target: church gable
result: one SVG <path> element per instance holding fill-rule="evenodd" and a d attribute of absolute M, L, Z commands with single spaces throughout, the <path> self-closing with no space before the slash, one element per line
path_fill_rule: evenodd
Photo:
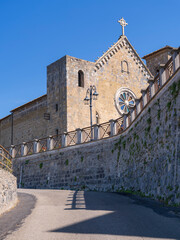
<path fill-rule="evenodd" d="M 96 86 L 99 94 L 98 99 L 98 105 L 95 106 L 97 112 L 103 117 L 103 122 L 108 121 L 109 117 L 118 118 L 122 113 L 119 108 L 119 104 L 118 102 L 120 93 L 123 89 L 124 94 L 132 95 L 133 99 L 141 97 L 141 89 L 148 87 L 148 80 L 151 76 L 151 74 L 141 59 L 132 46 L 129 42 L 126 36 L 122 35 L 118 41 L 100 58 L 95 62 L 94 70 L 95 72 Z"/>
<path fill-rule="evenodd" d="M 107 63 L 108 65 L 114 57 L 116 55 L 121 53 L 122 52 L 126 52 L 126 54 L 131 62 L 134 61 L 137 66 L 144 76 L 144 77 L 148 78 L 152 77 L 151 73 L 150 72 L 137 53 L 128 40 L 126 36 L 122 35 L 116 43 L 110 48 L 95 62 L 95 66 L 94 71 L 97 72 L 103 67 L 104 68 L 105 68 Z M 129 70 L 128 62 L 126 60 L 122 60 L 121 58 L 121 71 L 124 72 L 124 71 L 128 72 Z"/>

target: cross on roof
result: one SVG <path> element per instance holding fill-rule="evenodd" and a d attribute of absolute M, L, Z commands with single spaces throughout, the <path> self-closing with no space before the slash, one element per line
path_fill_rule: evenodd
<path fill-rule="evenodd" d="M 129 24 L 127 23 L 126 22 L 122 17 L 118 22 L 119 22 L 122 27 L 122 35 L 124 35 L 124 27 Z"/>

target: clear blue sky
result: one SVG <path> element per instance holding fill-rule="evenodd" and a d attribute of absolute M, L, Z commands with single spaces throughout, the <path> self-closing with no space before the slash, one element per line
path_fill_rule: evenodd
<path fill-rule="evenodd" d="M 1 83 L 0 106 L 0 119 L 9 114 L 9 111 L 46 93 L 46 66 L 67 54 L 82 59 L 93 61 L 102 55 L 103 51 L 106 51 L 110 45 L 117 41 L 121 33 L 121 26 L 117 22 L 122 16 L 129 23 L 125 30 L 125 34 L 138 53 L 141 57 L 148 53 L 166 45 L 170 45 L 177 48 L 180 44 L 180 0 L 153 0 L 149 1 L 143 0 L 92 0 L 88 1 L 84 0 L 0 0 L 0 79 Z"/>

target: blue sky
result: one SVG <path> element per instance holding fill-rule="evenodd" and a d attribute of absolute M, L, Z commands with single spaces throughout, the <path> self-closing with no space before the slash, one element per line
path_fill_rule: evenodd
<path fill-rule="evenodd" d="M 0 118 L 5 117 L 13 109 L 46 93 L 46 66 L 67 54 L 82 59 L 93 61 L 105 51 L 116 41 L 121 34 L 121 26 L 117 22 L 122 16 L 129 23 L 125 30 L 125 34 L 138 53 L 141 57 L 166 45 L 177 47 L 180 45 L 180 13 L 179 15 L 180 4 L 180 0 L 163 0 L 140 1 L 106 0 L 93 0 L 89 1 L 75 0 L 0 0 L 0 31 L 1 35 L 0 40 L 0 81 L 1 85 L 0 104 Z"/>

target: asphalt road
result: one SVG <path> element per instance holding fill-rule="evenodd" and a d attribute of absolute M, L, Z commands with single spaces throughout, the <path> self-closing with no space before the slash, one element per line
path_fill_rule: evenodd
<path fill-rule="evenodd" d="M 180 239 L 180 217 L 173 213 L 171 209 L 161 207 L 159 204 L 153 201 L 111 193 L 90 192 L 63 190 L 20 190 L 20 202 L 17 207 L 0 218 L 0 239 L 13 240 L 80 240 L 112 240 L 121 239 L 125 240 L 136 239 Z M 32 194 L 27 196 L 25 193 Z"/>

